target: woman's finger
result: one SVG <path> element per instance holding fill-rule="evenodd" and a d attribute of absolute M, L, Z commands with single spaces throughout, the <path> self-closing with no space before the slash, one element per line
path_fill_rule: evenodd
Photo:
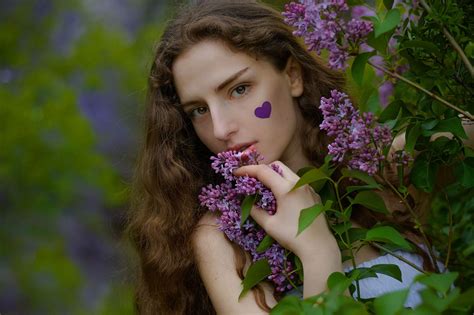
<path fill-rule="evenodd" d="M 274 165 L 278 167 L 282 172 L 282 175 L 283 177 L 291 182 L 295 183 L 299 180 L 299 176 L 293 172 L 290 168 L 280 161 L 275 161 L 271 163 L 270 162 L 270 166 Z"/>
<path fill-rule="evenodd" d="M 291 189 L 292 185 L 289 181 L 285 179 L 276 172 L 268 165 L 260 164 L 262 165 L 254 165 L 244 166 L 239 168 L 234 171 L 234 175 L 238 176 L 242 176 L 247 175 L 256 178 L 261 181 L 264 185 L 270 189 L 276 197 L 282 195 L 286 193 Z"/>
<path fill-rule="evenodd" d="M 255 205 L 251 208 L 250 215 L 260 227 L 266 230 L 268 220 L 271 216 L 269 213 L 264 210 Z"/>

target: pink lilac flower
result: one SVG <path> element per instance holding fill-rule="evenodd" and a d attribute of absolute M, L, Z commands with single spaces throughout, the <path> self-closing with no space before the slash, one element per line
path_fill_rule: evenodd
<path fill-rule="evenodd" d="M 329 154 L 333 155 L 333 161 L 346 162 L 349 167 L 353 169 L 357 169 L 367 173 L 373 175 L 378 171 L 380 163 L 385 159 L 383 150 L 391 144 L 392 140 L 391 132 L 386 126 L 376 125 L 374 117 L 372 113 L 366 113 L 360 114 L 359 110 L 354 107 L 347 94 L 332 89 L 330 98 L 321 97 L 320 109 L 324 118 L 320 126 L 321 129 L 326 131 L 328 135 L 334 138 L 333 142 L 328 145 Z"/>
<path fill-rule="evenodd" d="M 372 23 L 368 21 L 356 18 L 346 21 L 347 12 L 350 9 L 345 0 L 322 0 L 318 1 L 308 0 L 300 0 L 300 3 L 291 2 L 285 6 L 285 11 L 282 13 L 287 24 L 295 28 L 294 35 L 299 36 L 304 38 L 305 43 L 310 51 L 315 51 L 320 55 L 322 50 L 328 50 L 329 54 L 329 66 L 334 69 L 343 69 L 347 68 L 347 60 L 352 51 L 357 52 L 360 45 L 366 41 L 366 37 L 373 29 Z"/>
<path fill-rule="evenodd" d="M 249 152 L 243 153 L 236 151 L 228 151 L 220 153 L 215 157 L 211 157 L 211 167 L 225 179 L 224 183 L 216 185 L 208 185 L 202 188 L 200 195 L 198 196 L 201 206 L 205 207 L 212 212 L 217 212 L 221 215 L 217 219 L 218 228 L 225 233 L 229 240 L 236 243 L 251 255 L 253 261 L 264 259 L 268 260 L 272 273 L 268 277 L 275 285 L 276 291 L 283 292 L 293 289 L 288 279 L 300 284 L 301 280 L 296 278 L 293 265 L 287 260 L 284 248 L 275 242 L 266 251 L 259 253 L 256 249 L 266 235 L 265 231 L 249 218 L 241 225 L 241 204 L 246 195 L 257 195 L 256 205 L 272 215 L 276 212 L 277 206 L 273 193 L 258 180 L 248 176 L 235 177 L 232 172 L 240 166 L 257 164 L 263 159 L 254 149 Z M 282 171 L 278 165 L 272 164 L 271 168 L 282 176 Z"/>

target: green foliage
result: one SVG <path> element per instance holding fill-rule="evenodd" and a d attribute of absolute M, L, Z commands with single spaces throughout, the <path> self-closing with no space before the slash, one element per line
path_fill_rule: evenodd
<path fill-rule="evenodd" d="M 256 202 L 257 196 L 255 193 L 254 195 L 250 195 L 246 196 L 242 202 L 241 209 L 241 227 L 247 219 L 248 219 L 252 208 L 255 202 Z"/>
<path fill-rule="evenodd" d="M 404 302 L 408 295 L 408 289 L 399 291 L 395 291 L 384 295 L 378 298 L 374 302 L 374 310 L 376 314 L 383 315 L 394 315 L 400 313 L 404 308 Z"/>
<path fill-rule="evenodd" d="M 387 214 L 389 213 L 385 205 L 384 201 L 379 195 L 372 191 L 362 191 L 357 194 L 352 202 L 354 204 L 359 204 L 364 206 L 373 211 Z"/>
<path fill-rule="evenodd" d="M 375 19 L 374 28 L 374 38 L 376 39 L 381 35 L 394 30 L 397 27 L 400 22 L 401 16 L 400 12 L 397 8 L 393 8 L 388 11 L 382 21 L 376 20 Z"/>
<path fill-rule="evenodd" d="M 327 216 L 341 249 L 346 250 L 344 261 L 351 258 L 353 249 L 357 250 L 365 244 L 372 244 L 392 254 L 395 249 L 412 250 L 412 246 L 397 229 L 382 222 L 369 229 L 355 228 L 349 220 L 356 204 L 372 211 L 388 214 L 387 206 L 376 190 L 392 190 L 394 194 L 408 209 L 411 216 L 408 223 L 420 234 L 432 239 L 434 247 L 439 251 L 438 262 L 454 272 L 424 274 L 417 279 L 426 288 L 421 292 L 422 303 L 414 309 L 406 309 L 404 305 L 409 289 L 392 292 L 374 299 L 350 301 L 341 292 L 347 290 L 354 292 L 359 280 L 384 274 L 401 281 L 401 271 L 396 265 L 376 265 L 369 268 L 355 268 L 346 274 L 334 274 L 328 279 L 328 291 L 304 300 L 286 297 L 271 311 L 276 314 L 471 314 L 473 310 L 474 256 L 474 156 L 472 148 L 466 146 L 466 140 L 474 136 L 467 134 L 459 114 L 466 116 L 474 113 L 474 78 L 465 63 L 474 64 L 474 4 L 466 0 L 439 0 L 427 1 L 428 9 L 422 1 L 416 7 L 410 2 L 395 3 L 389 0 L 375 0 L 375 16 L 364 17 L 374 23 L 374 31 L 368 36 L 368 44 L 374 50 L 354 51 L 349 74 L 349 90 L 356 100 L 362 112 L 370 111 L 379 115 L 379 122 L 391 128 L 393 134 L 405 138 L 405 152 L 415 159 L 404 166 L 396 165 L 398 186 L 394 186 L 384 177 L 393 170 L 382 169 L 377 180 L 361 172 L 343 169 L 339 173 L 343 175 L 334 180 L 323 168 L 306 168 L 297 174 L 301 177 L 293 189 L 309 184 L 320 194 L 323 203 L 304 210 L 300 214 L 299 232 L 310 225 L 317 216 L 323 213 Z M 414 190 L 425 192 L 432 205 L 424 204 L 429 211 L 426 223 L 409 204 Z M 394 92 L 387 107 L 381 110 L 376 86 L 389 79 L 394 85 Z M 375 76 L 371 57 L 376 54 L 383 58 L 385 78 Z M 332 199 L 336 209 L 327 209 L 323 204 Z M 350 186 L 343 184 L 349 178 L 359 182 Z M 348 1 L 348 5 L 361 5 L 365 1 Z M 466 54 L 468 61 L 463 58 L 453 42 Z M 330 162 L 325 168 L 335 170 Z M 386 152 L 389 161 L 392 152 Z M 388 160 L 383 167 L 390 168 Z"/>
<path fill-rule="evenodd" d="M 256 250 L 259 253 L 261 253 L 268 249 L 274 243 L 274 239 L 270 236 L 267 233 L 263 239 L 258 246 Z"/>
<path fill-rule="evenodd" d="M 51 0 L 41 13 L 36 2 L 24 1 L 0 5 L 1 9 L 8 7 L 10 11 L 0 13 L 0 70 L 12 71 L 13 76 L 5 82 L 0 82 L 0 115 L 2 119 L 0 126 L 0 187 L 2 203 L 2 219 L 0 223 L 0 268 L 12 274 L 1 282 L 2 290 L 8 290 L 7 286 L 13 285 L 23 312 L 30 314 L 133 314 L 133 299 L 130 288 L 119 279 L 104 284 L 108 289 L 108 295 L 94 297 L 94 305 L 85 300 L 89 274 L 71 253 L 70 244 L 65 243 L 61 223 L 66 217 L 78 221 L 93 235 L 83 235 L 98 243 L 103 242 L 115 249 L 117 241 L 104 221 L 104 212 L 109 210 L 108 216 L 124 207 L 127 196 L 124 179 L 114 167 L 118 159 L 99 150 L 97 135 L 89 119 L 79 107 L 79 95 L 112 89 L 119 102 L 113 110 L 124 111 L 121 116 L 131 116 L 131 109 L 142 103 L 148 62 L 152 45 L 160 28 L 156 23 L 146 24 L 131 37 L 123 29 L 113 28 L 92 16 L 82 2 Z M 69 20 L 67 14 L 75 14 L 80 21 L 80 35 L 63 39 L 65 48 L 58 48 L 55 37 Z M 92 207 L 84 202 L 92 192 L 98 199 Z M 118 123 L 112 129 L 122 128 Z"/>
<path fill-rule="evenodd" d="M 325 211 L 329 209 L 331 209 L 332 203 L 332 201 L 328 200 L 325 205 L 318 203 L 308 208 L 302 209 L 300 213 L 298 225 L 298 230 L 297 235 L 304 231 L 307 227 L 311 225 L 316 218 Z"/>
<path fill-rule="evenodd" d="M 439 251 L 442 259 L 450 270 L 458 271 L 460 275 L 456 285 L 465 290 L 471 287 L 474 281 L 474 189 L 465 187 L 459 182 L 455 182 L 437 193 L 432 203 L 431 215 L 428 224 L 429 232 L 433 238 L 434 244 Z"/>
<path fill-rule="evenodd" d="M 386 243 L 398 246 L 405 250 L 411 250 L 411 246 L 409 244 L 401 234 L 395 229 L 389 226 L 379 226 L 371 229 L 367 231 L 365 239 L 367 241 L 373 241 Z"/>
<path fill-rule="evenodd" d="M 239 299 L 246 295 L 249 290 L 270 275 L 271 273 L 270 265 L 266 259 L 262 259 L 253 263 L 248 269 L 242 282 L 243 288 L 239 296 Z"/>

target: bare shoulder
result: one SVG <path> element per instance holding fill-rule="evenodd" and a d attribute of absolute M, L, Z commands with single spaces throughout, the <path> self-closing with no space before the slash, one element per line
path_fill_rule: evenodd
<path fill-rule="evenodd" d="M 194 250 L 198 253 L 204 250 L 210 249 L 210 245 L 222 247 L 231 247 L 230 243 L 226 239 L 222 231 L 220 231 L 215 216 L 207 212 L 199 221 L 196 227 L 192 237 L 193 245 Z"/>

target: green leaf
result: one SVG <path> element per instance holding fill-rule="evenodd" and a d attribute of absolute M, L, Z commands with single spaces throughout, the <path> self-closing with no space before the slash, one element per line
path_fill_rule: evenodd
<path fill-rule="evenodd" d="M 312 224 L 315 219 L 323 212 L 326 210 L 323 204 L 316 204 L 308 208 L 302 209 L 299 216 L 297 236 L 308 227 Z"/>
<path fill-rule="evenodd" d="M 367 43 L 372 47 L 383 54 L 387 53 L 385 51 L 388 44 L 389 38 L 388 34 L 384 34 L 376 38 L 374 34 L 376 33 L 372 32 L 368 35 L 367 39 Z M 374 27 L 378 24 L 374 23 Z"/>
<path fill-rule="evenodd" d="M 458 167 L 457 173 L 461 175 L 460 176 L 461 180 L 460 181 L 463 186 L 467 188 L 471 188 L 474 187 L 474 158 L 472 157 L 466 157 Z"/>
<path fill-rule="evenodd" d="M 474 287 L 471 287 L 466 291 L 461 294 L 453 303 L 453 305 L 455 305 L 459 307 L 472 307 L 472 306 L 474 299 Z"/>
<path fill-rule="evenodd" d="M 387 121 L 396 119 L 397 118 L 400 111 L 402 104 L 403 106 L 403 101 L 399 100 L 396 100 L 392 102 L 383 110 L 378 120 L 381 123 L 387 122 Z"/>
<path fill-rule="evenodd" d="M 348 275 L 353 281 L 360 280 L 358 281 L 368 278 L 376 278 L 378 277 L 376 273 L 369 268 L 363 267 L 358 267 L 356 268 L 351 270 Z"/>
<path fill-rule="evenodd" d="M 392 227 L 388 226 L 380 226 L 371 229 L 367 231 L 365 241 L 374 241 L 379 242 L 390 243 L 398 246 L 403 249 L 408 250 L 412 249 L 410 245 L 405 239 L 397 230 Z"/>
<path fill-rule="evenodd" d="M 405 151 L 409 153 L 412 157 L 414 151 L 415 145 L 418 138 L 421 134 L 421 127 L 419 123 L 416 123 L 413 127 L 408 130 L 405 136 L 406 143 L 405 146 Z"/>
<path fill-rule="evenodd" d="M 357 55 L 352 64 L 351 70 L 352 76 L 355 82 L 360 86 L 363 84 L 363 80 L 364 76 L 365 66 L 368 60 L 371 56 L 375 55 L 375 52 L 366 52 Z"/>
<path fill-rule="evenodd" d="M 349 286 L 352 282 L 352 279 L 347 278 L 343 273 L 339 272 L 334 272 L 328 277 L 327 282 L 327 286 L 329 290 L 333 290 L 341 292 L 345 291 Z"/>
<path fill-rule="evenodd" d="M 465 157 L 474 157 L 474 149 L 473 149 L 469 147 L 464 147 L 464 151 Z"/>
<path fill-rule="evenodd" d="M 393 7 L 393 4 L 394 0 L 383 0 L 384 5 L 388 11 L 389 10 Z"/>
<path fill-rule="evenodd" d="M 374 306 L 375 314 L 380 315 L 394 315 L 404 309 L 404 303 L 409 293 L 409 289 L 403 289 L 405 290 L 396 291 L 388 293 L 376 298 L 374 301 Z"/>
<path fill-rule="evenodd" d="M 464 50 L 466 54 L 469 58 L 474 58 L 474 42 L 470 41 L 466 46 Z"/>
<path fill-rule="evenodd" d="M 302 314 L 303 310 L 303 308 L 301 304 L 301 300 L 297 297 L 293 295 L 288 295 L 283 298 L 283 299 L 279 301 L 277 305 L 273 308 L 272 309 L 270 313 L 272 315 L 293 315 L 293 314 L 297 315 Z"/>
<path fill-rule="evenodd" d="M 457 272 L 446 272 L 448 273 L 438 274 L 435 273 L 427 275 L 423 274 L 416 277 L 416 281 L 417 281 L 442 293 L 446 294 L 451 287 L 454 281 L 459 275 Z"/>
<path fill-rule="evenodd" d="M 365 185 L 359 186 L 361 185 L 356 185 L 354 186 L 348 186 L 346 190 L 348 192 L 346 193 L 351 193 L 355 191 L 370 190 L 376 189 L 380 189 L 381 188 L 377 186 Z"/>
<path fill-rule="evenodd" d="M 395 8 L 394 8 L 387 12 L 387 13 L 384 19 L 381 23 L 374 25 L 374 32 L 375 38 L 377 38 L 381 35 L 388 32 L 393 30 L 400 22 L 401 16 L 399 10 Z"/>
<path fill-rule="evenodd" d="M 366 173 L 359 170 L 355 170 L 343 169 L 342 171 L 342 175 L 347 178 L 350 178 L 357 179 L 366 183 L 373 187 L 375 187 L 380 190 L 380 185 L 376 182 L 374 178 Z"/>
<path fill-rule="evenodd" d="M 313 189 L 315 192 L 319 193 L 320 191 L 324 186 L 327 182 L 328 179 L 332 174 L 335 170 L 337 168 L 331 167 L 332 156 L 328 155 L 325 158 L 324 164 L 318 169 L 320 170 L 328 176 L 328 178 L 324 179 L 319 180 L 311 183 L 310 185 Z M 305 167 L 299 170 L 298 169 L 297 175 L 301 177 L 302 176 L 307 172 L 315 168 L 313 167 Z"/>
<path fill-rule="evenodd" d="M 381 112 L 382 108 L 380 104 L 380 100 L 379 93 L 377 89 L 374 89 L 368 98 L 366 102 L 366 108 L 363 110 L 367 112 L 371 112 L 377 115 Z"/>
<path fill-rule="evenodd" d="M 308 184 L 324 179 L 329 179 L 329 178 L 322 170 L 315 168 L 313 168 L 302 176 L 291 190 L 292 191 L 293 191 L 304 185 Z"/>
<path fill-rule="evenodd" d="M 370 267 L 371 270 L 375 272 L 380 274 L 384 274 L 398 280 L 398 281 L 402 282 L 402 275 L 400 269 L 398 265 L 392 264 L 378 264 Z"/>
<path fill-rule="evenodd" d="M 432 192 L 437 172 L 439 165 L 435 163 L 431 163 L 429 159 L 428 154 L 422 153 L 416 159 L 411 170 L 410 175 L 410 180 L 413 185 L 418 188 L 426 192 Z"/>
<path fill-rule="evenodd" d="M 361 228 L 351 228 L 348 230 L 349 238 L 351 241 L 353 243 L 357 241 L 365 239 L 367 231 L 367 229 Z"/>
<path fill-rule="evenodd" d="M 239 296 L 239 300 L 253 287 L 263 280 L 269 275 L 271 274 L 271 269 L 269 264 L 266 259 L 262 259 L 252 264 L 249 268 L 242 282 L 243 289 Z"/>
<path fill-rule="evenodd" d="M 294 260 L 298 275 L 301 280 L 304 281 L 304 272 L 302 263 L 299 257 L 295 255 L 294 258 Z"/>
<path fill-rule="evenodd" d="M 462 125 L 462 120 L 458 117 L 454 117 L 444 120 L 440 121 L 432 131 L 433 133 L 436 132 L 450 132 L 454 135 L 462 139 L 466 139 L 468 138 Z"/>
<path fill-rule="evenodd" d="M 250 195 L 246 196 L 242 202 L 241 207 L 241 227 L 244 223 L 248 218 L 250 214 L 251 209 L 253 206 L 256 200 L 257 195 L 256 194 L 254 195 Z"/>
<path fill-rule="evenodd" d="M 266 250 L 274 243 L 274 239 L 269 235 L 267 234 L 264 238 L 260 243 L 256 249 L 257 252 L 260 253 L 264 252 Z"/>
<path fill-rule="evenodd" d="M 366 191 L 362 191 L 358 193 L 352 202 L 354 204 L 359 204 L 364 206 L 373 211 L 381 213 L 388 214 L 389 213 L 387 209 L 383 199 L 377 194 L 372 191 L 368 190 Z"/>
<path fill-rule="evenodd" d="M 426 41 L 418 40 L 411 40 L 403 43 L 403 48 L 419 48 L 423 49 L 428 52 L 432 53 L 436 56 L 439 57 L 441 56 L 441 52 L 437 46 L 434 43 Z"/>
<path fill-rule="evenodd" d="M 429 119 L 421 124 L 422 128 L 425 130 L 430 130 L 434 128 L 439 122 L 439 120 L 437 119 Z"/>

